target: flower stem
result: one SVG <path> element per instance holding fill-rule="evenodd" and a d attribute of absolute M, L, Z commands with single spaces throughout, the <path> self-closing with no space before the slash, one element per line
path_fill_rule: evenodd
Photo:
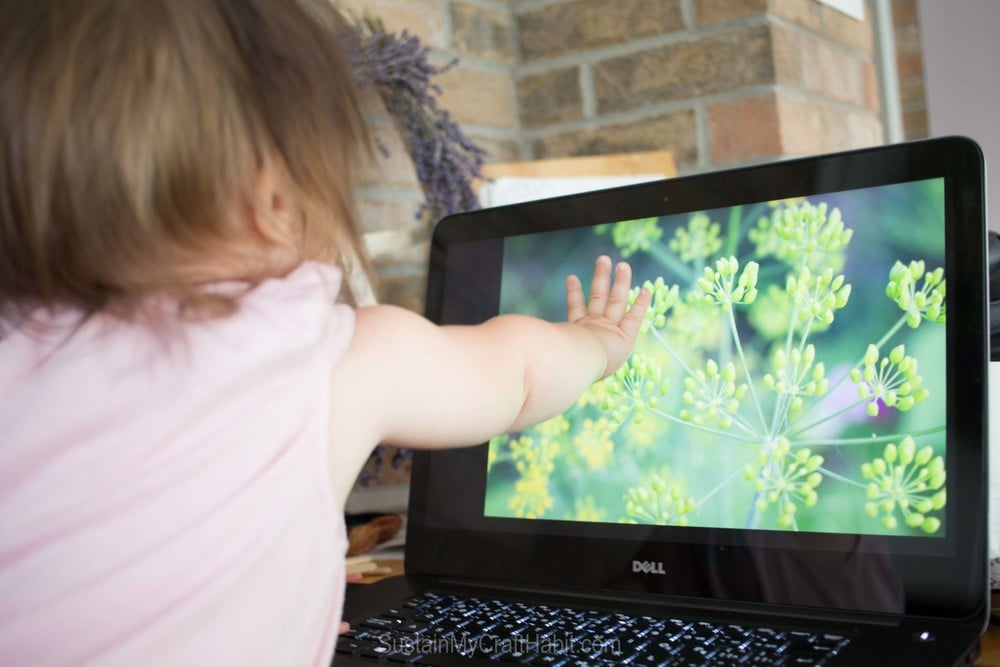
<path fill-rule="evenodd" d="M 824 467 L 820 466 L 817 470 L 826 476 L 856 487 L 864 489 L 868 487 L 864 484 L 838 474 Z"/>

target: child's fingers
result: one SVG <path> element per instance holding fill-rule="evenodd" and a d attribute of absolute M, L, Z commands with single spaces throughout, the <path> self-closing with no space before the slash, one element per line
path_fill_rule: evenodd
<path fill-rule="evenodd" d="M 350 625 L 346 622 L 341 622 L 339 628 L 339 634 L 343 634 L 349 631 L 350 629 Z"/>
<path fill-rule="evenodd" d="M 601 316 L 605 314 L 611 281 L 611 258 L 605 255 L 601 255 L 596 261 L 587 310 L 588 314 Z"/>
<path fill-rule="evenodd" d="M 608 299 L 605 315 L 614 322 L 620 321 L 625 313 L 627 308 L 632 275 L 630 265 L 626 262 L 619 262 L 616 267 L 614 279 Z"/>
<path fill-rule="evenodd" d="M 637 336 L 641 327 L 645 313 L 651 301 L 651 293 L 646 287 L 641 288 L 635 301 L 630 309 L 624 314 L 619 323 L 620 328 L 630 340 L 634 340 Z"/>
<path fill-rule="evenodd" d="M 566 280 L 567 318 L 568 322 L 574 322 L 586 316 L 586 303 L 580 279 L 575 275 L 569 275 Z"/>

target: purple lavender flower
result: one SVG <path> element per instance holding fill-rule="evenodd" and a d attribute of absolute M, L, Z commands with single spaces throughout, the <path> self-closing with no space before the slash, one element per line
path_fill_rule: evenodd
<path fill-rule="evenodd" d="M 429 50 L 421 44 L 419 38 L 404 30 L 401 34 L 388 33 L 379 19 L 366 15 L 356 26 L 359 37 L 354 69 L 360 87 L 374 86 L 402 133 L 413 162 L 426 199 L 417 213 L 418 219 L 428 214 L 433 218 L 480 207 L 478 198 L 472 186 L 474 179 L 482 177 L 481 168 L 488 154 L 468 138 L 445 110 L 439 108 L 436 100 L 442 90 L 433 82 L 433 78 L 447 71 L 457 63 L 457 58 L 439 68 L 428 61 Z M 386 147 L 379 141 L 378 146 L 383 155 L 389 155 Z"/>

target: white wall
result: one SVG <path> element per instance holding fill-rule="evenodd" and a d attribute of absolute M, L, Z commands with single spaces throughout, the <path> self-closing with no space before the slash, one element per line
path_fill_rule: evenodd
<path fill-rule="evenodd" d="M 1000 38 L 1000 0 L 917 0 L 923 53 L 929 128 L 931 136 L 962 134 L 975 139 L 983 148 L 987 163 L 987 186 L 989 228 L 1000 231 Z"/>

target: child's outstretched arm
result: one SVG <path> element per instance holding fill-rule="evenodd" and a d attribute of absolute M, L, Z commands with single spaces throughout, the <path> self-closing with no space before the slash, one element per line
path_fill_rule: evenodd
<path fill-rule="evenodd" d="M 476 326 L 437 326 L 404 309 L 382 306 L 357 310 L 356 332 L 346 355 L 333 374 L 332 444 L 338 464 L 355 463 L 348 474 L 354 475 L 374 445 L 383 442 L 409 447 L 443 447 L 476 444 L 499 434 L 531 425 L 567 409 L 590 384 L 612 373 L 630 354 L 651 296 L 643 289 L 631 308 L 627 304 L 632 270 L 624 261 L 613 268 L 609 257 L 603 256 L 597 259 L 589 299 L 585 298 L 579 278 L 566 278 L 567 322 L 553 323 L 517 315 L 498 316 Z"/>

